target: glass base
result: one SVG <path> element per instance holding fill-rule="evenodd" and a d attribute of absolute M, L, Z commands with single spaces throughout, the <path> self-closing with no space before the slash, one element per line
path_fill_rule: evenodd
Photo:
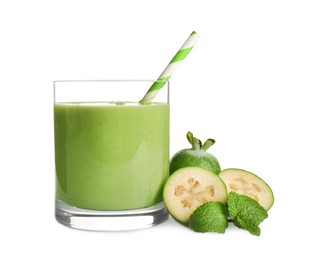
<path fill-rule="evenodd" d="M 87 210 L 70 206 L 56 200 L 55 211 L 56 220 L 62 224 L 73 228 L 85 230 L 98 231 L 122 231 L 148 228 L 161 223 L 167 220 L 169 216 L 167 211 L 163 203 L 160 203 L 150 207 L 132 210 L 110 211 Z"/>

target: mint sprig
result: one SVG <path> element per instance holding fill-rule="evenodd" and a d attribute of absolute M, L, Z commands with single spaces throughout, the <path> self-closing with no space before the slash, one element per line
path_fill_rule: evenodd
<path fill-rule="evenodd" d="M 230 192 L 228 195 L 228 208 L 231 219 L 235 225 L 248 231 L 252 234 L 259 236 L 261 231 L 259 225 L 262 221 L 268 217 L 267 211 L 255 200 L 245 195 L 241 195 L 235 192 Z"/>
<path fill-rule="evenodd" d="M 210 232 L 225 233 L 225 229 L 227 228 L 228 224 L 228 219 L 227 221 L 228 213 L 227 206 L 219 202 L 207 202 L 196 209 L 190 217 L 189 226 L 191 229 L 197 232 Z"/>
<path fill-rule="evenodd" d="M 227 206 L 219 202 L 208 202 L 202 205 L 196 209 L 190 217 L 189 226 L 191 229 L 197 232 L 210 232 L 225 233 L 225 231 L 228 226 L 228 214 L 232 222 L 238 227 L 246 230 L 250 232 L 251 234 L 259 236 L 261 232 L 259 225 L 262 221 L 268 217 L 267 211 L 256 201 L 248 196 L 239 194 L 235 192 L 230 192 L 228 195 L 228 199 Z"/>

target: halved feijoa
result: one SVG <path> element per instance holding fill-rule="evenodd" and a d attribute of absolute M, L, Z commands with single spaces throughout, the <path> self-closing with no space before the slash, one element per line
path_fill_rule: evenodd
<path fill-rule="evenodd" d="M 227 191 L 226 186 L 222 180 L 217 175 L 210 171 L 197 167 L 184 167 L 174 172 L 166 181 L 163 192 L 164 202 L 168 211 L 174 219 L 184 224 L 188 224 L 191 215 L 195 209 L 207 202 L 211 201 L 220 202 L 225 204 L 227 200 Z"/>
<path fill-rule="evenodd" d="M 272 206 L 274 202 L 274 198 L 272 190 L 266 182 L 258 176 L 248 171 L 241 169 L 230 168 L 224 170 L 219 173 L 219 177 L 225 182 L 228 192 L 233 191 L 240 194 L 249 196 L 257 201 L 261 206 L 265 208 L 265 210 L 269 210 Z"/>

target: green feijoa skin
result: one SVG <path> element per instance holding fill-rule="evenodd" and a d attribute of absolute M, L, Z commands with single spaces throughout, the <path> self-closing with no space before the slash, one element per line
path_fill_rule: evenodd
<path fill-rule="evenodd" d="M 170 215 L 179 222 L 187 225 L 191 215 L 194 211 L 196 209 L 207 202 L 212 201 L 220 202 L 226 205 L 227 197 L 227 191 L 224 183 L 217 175 L 210 171 L 197 167 L 185 167 L 179 169 L 168 178 L 164 186 L 163 193 L 164 204 L 165 204 Z"/>
<path fill-rule="evenodd" d="M 203 144 L 199 139 L 195 138 L 191 132 L 187 132 L 187 138 L 189 142 L 193 147 L 189 149 L 184 149 L 179 151 L 171 158 L 170 163 L 170 168 L 169 170 L 170 174 L 181 168 L 186 167 L 198 167 L 209 170 L 216 174 L 218 174 L 221 170 L 220 165 L 216 157 L 206 151 L 215 143 L 215 139 L 207 139 Z"/>
<path fill-rule="evenodd" d="M 226 185 L 228 192 L 234 191 L 235 192 L 244 195 L 246 195 L 257 201 L 258 203 L 268 211 L 272 206 L 274 202 L 274 197 L 273 192 L 268 184 L 261 178 L 257 175 L 242 169 L 230 168 L 224 170 L 219 173 L 219 177 L 223 180 Z"/>
<path fill-rule="evenodd" d="M 219 202 L 207 202 L 195 210 L 191 216 L 189 223 L 189 227 L 196 232 L 210 232 L 225 233 L 225 231 L 228 226 L 228 211 L 227 206 Z"/>

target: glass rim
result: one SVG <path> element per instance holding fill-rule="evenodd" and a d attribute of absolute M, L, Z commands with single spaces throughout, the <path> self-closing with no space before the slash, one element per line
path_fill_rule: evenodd
<path fill-rule="evenodd" d="M 155 80 L 151 79 L 80 79 L 82 80 L 76 79 L 72 80 L 68 79 L 69 80 L 54 80 L 52 85 L 53 91 L 53 100 L 55 105 L 57 102 L 57 92 L 59 93 L 69 87 L 76 91 L 77 88 L 87 88 L 86 84 L 92 84 L 88 87 L 94 87 L 98 88 L 100 87 L 104 87 L 112 82 L 112 86 L 116 86 L 123 87 L 127 84 L 141 84 L 143 85 L 138 87 L 144 87 L 143 84 L 147 84 L 162 83 L 164 84 L 166 90 L 166 94 L 162 94 L 163 98 L 158 100 L 163 100 L 162 102 L 169 104 L 170 96 L 170 83 L 169 79 L 159 79 Z M 145 86 L 145 94 L 149 87 L 150 86 Z"/>
<path fill-rule="evenodd" d="M 168 83 L 170 82 L 168 78 L 168 80 L 156 79 L 158 80 L 146 79 L 103 79 L 105 80 L 100 79 L 88 80 L 82 79 L 84 80 L 54 80 L 53 83 L 65 83 L 70 82 L 68 83 L 83 82 L 168 82 Z"/>

